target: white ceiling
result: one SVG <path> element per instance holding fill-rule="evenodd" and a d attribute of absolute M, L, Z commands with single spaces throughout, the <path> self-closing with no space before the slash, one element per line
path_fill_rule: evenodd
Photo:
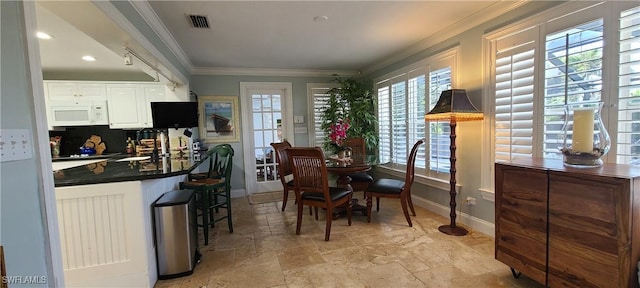
<path fill-rule="evenodd" d="M 377 63 L 387 62 L 427 47 L 429 40 L 447 34 L 460 32 L 527 1 L 251 1 L 152 1 L 147 3 L 134 2 L 136 6 L 151 7 L 163 25 L 153 25 L 176 55 L 194 74 L 225 70 L 276 69 L 310 71 L 362 71 Z M 124 65 L 122 47 L 132 40 L 118 32 L 105 36 L 114 25 L 107 25 L 102 29 L 85 29 L 81 27 L 92 21 L 92 16 L 73 20 L 71 25 L 45 9 L 38 9 L 38 26 L 49 30 L 56 38 L 45 41 L 40 39 L 42 69 L 84 69 L 129 70 L 137 68 Z M 187 14 L 207 16 L 211 29 L 192 28 Z M 55 14 L 76 15 L 88 11 L 80 5 L 67 5 L 62 11 Z M 99 61 L 90 63 L 77 60 L 86 53 L 92 53 Z M 327 21 L 314 21 L 314 16 L 327 16 Z M 45 6 L 49 7 L 56 6 L 49 1 Z M 149 19 L 155 16 L 146 14 Z M 115 45 L 118 40 L 123 44 Z"/>
<path fill-rule="evenodd" d="M 49 9 L 64 8 L 53 2 L 38 2 L 36 6 L 36 16 L 38 31 L 44 32 L 52 36 L 52 39 L 44 40 L 39 40 L 39 44 L 42 68 L 46 71 L 71 71 L 75 72 L 96 71 L 129 72 L 136 72 L 141 70 L 140 67 L 123 65 L 123 53 L 116 53 L 77 28 L 66 20 L 55 14 Z M 96 58 L 96 62 L 88 62 L 81 59 L 83 55 L 90 55 Z M 73 9 L 87 9 L 87 7 L 76 3 Z M 94 17 L 91 18 L 95 21 L 99 20 Z"/>

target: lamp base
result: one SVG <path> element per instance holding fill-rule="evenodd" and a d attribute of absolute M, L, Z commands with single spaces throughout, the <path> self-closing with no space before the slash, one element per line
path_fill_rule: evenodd
<path fill-rule="evenodd" d="M 463 236 L 468 234 L 468 232 L 465 228 L 459 227 L 452 227 L 449 225 L 443 225 L 438 227 L 438 230 L 443 233 L 448 235 L 455 236 Z"/>

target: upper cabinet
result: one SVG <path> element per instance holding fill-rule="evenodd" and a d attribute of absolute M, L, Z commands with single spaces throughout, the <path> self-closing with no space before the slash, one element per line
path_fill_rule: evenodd
<path fill-rule="evenodd" d="M 107 91 L 107 99 L 109 115 L 109 126 L 116 129 L 149 128 L 153 126 L 153 121 L 151 111 L 151 102 L 170 101 L 181 101 L 172 94 L 167 89 L 166 85 L 159 83 L 123 83 L 121 84 L 111 83 L 106 85 Z"/>
<path fill-rule="evenodd" d="M 49 99 L 52 100 L 76 100 L 83 99 L 106 100 L 106 88 L 105 83 L 95 82 L 59 82 L 46 82 L 46 87 Z"/>
<path fill-rule="evenodd" d="M 89 81 L 48 81 L 44 81 L 45 98 L 47 109 L 47 117 L 50 130 L 54 127 L 98 125 L 108 125 L 114 129 L 133 129 L 150 128 L 153 124 L 150 103 L 158 101 L 188 101 L 188 97 L 182 97 L 182 92 L 173 92 L 165 83 L 149 82 L 111 82 Z"/>
<path fill-rule="evenodd" d="M 50 129 L 55 126 L 74 126 L 97 125 L 104 125 L 108 124 L 107 117 L 106 88 L 105 83 L 97 82 L 79 82 L 57 81 L 45 81 L 44 86 L 47 111 L 47 118 Z"/>

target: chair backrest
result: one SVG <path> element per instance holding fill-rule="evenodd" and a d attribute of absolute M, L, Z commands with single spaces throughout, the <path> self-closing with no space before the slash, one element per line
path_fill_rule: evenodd
<path fill-rule="evenodd" d="M 282 183 L 285 188 L 286 184 L 285 176 L 292 174 L 292 170 L 289 161 L 288 155 L 285 151 L 285 149 L 292 147 L 290 143 L 286 140 L 282 142 L 273 143 L 269 144 L 274 148 L 275 152 L 276 162 L 278 165 L 277 172 L 278 170 L 278 175 Z"/>
<path fill-rule="evenodd" d="M 348 147 L 351 148 L 351 157 L 355 163 L 363 163 L 366 156 L 366 148 L 364 138 L 360 137 L 356 137 L 354 138 L 349 138 L 344 140 L 343 145 L 344 147 Z"/>
<path fill-rule="evenodd" d="M 287 148 L 286 152 L 288 155 L 294 178 L 294 184 L 296 188 L 296 193 L 305 192 L 318 192 L 323 193 L 326 202 L 331 203 L 331 197 L 329 196 L 328 175 L 323 152 L 319 147 L 306 147 L 302 148 Z"/>
<path fill-rule="evenodd" d="M 210 155 L 210 163 L 209 178 L 224 178 L 226 183 L 230 188 L 230 179 L 233 165 L 233 161 L 234 151 L 230 144 L 222 144 L 215 146 L 208 151 Z"/>
<path fill-rule="evenodd" d="M 418 152 L 419 146 L 420 146 L 425 143 L 425 139 L 419 139 L 413 146 L 408 159 L 407 162 L 406 170 L 405 183 L 405 190 L 411 189 L 410 188 L 414 180 L 415 168 L 415 160 Z"/>

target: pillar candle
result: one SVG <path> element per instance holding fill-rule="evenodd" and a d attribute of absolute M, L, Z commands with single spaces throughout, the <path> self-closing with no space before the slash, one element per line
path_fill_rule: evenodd
<path fill-rule="evenodd" d="M 573 119 L 573 131 L 572 148 L 573 152 L 593 153 L 594 115 L 595 110 L 588 108 L 582 109 L 575 109 Z"/>

